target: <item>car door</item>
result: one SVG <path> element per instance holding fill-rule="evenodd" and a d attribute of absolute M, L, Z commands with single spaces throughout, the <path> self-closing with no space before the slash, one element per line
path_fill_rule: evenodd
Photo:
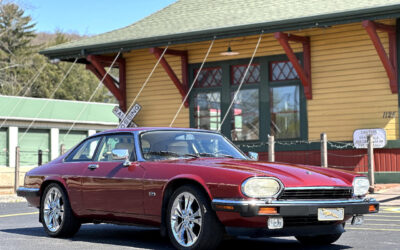
<path fill-rule="evenodd" d="M 142 179 L 144 175 L 144 170 L 140 165 L 135 163 L 136 157 L 135 158 L 134 135 L 130 133 L 113 134 L 105 135 L 96 153 L 95 160 L 88 165 L 82 180 L 82 196 L 85 209 L 91 214 L 106 215 L 111 213 L 116 216 L 133 216 L 143 214 L 143 188 Z M 112 152 L 117 149 L 128 150 L 129 154 L 129 160 L 132 161 L 129 167 L 124 165 L 125 159 L 115 159 Z"/>
<path fill-rule="evenodd" d="M 72 207 L 75 212 L 80 216 L 84 210 L 82 199 L 81 187 L 82 181 L 82 177 L 88 165 L 93 159 L 95 155 L 96 150 L 102 139 L 101 135 L 95 137 L 89 138 L 78 145 L 64 160 L 60 165 L 58 169 L 59 173 L 65 181 L 67 186 L 69 199 Z"/>

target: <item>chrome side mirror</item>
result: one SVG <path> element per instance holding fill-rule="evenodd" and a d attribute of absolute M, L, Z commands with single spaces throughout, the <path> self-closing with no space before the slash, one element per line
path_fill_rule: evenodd
<path fill-rule="evenodd" d="M 248 156 L 251 157 L 249 158 L 255 161 L 258 161 L 259 157 L 258 153 L 254 152 L 248 152 Z"/>

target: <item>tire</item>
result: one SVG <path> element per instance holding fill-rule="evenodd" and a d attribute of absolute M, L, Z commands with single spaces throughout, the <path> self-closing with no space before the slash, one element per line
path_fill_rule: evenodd
<path fill-rule="evenodd" d="M 71 237 L 79 231 L 81 224 L 78 219 L 74 216 L 67 196 L 65 192 L 62 187 L 54 182 L 46 187 L 41 198 L 40 215 L 41 221 L 45 231 L 49 236 L 54 237 L 66 238 Z"/>
<path fill-rule="evenodd" d="M 215 213 L 212 209 L 208 198 L 201 189 L 192 185 L 184 185 L 175 191 L 169 201 L 166 218 L 168 234 L 171 242 L 178 249 L 188 250 L 215 249 L 220 243 L 224 235 L 224 228 L 222 224 L 218 219 Z M 185 208 L 185 201 L 190 205 Z"/>
<path fill-rule="evenodd" d="M 316 236 L 296 236 L 296 239 L 301 243 L 304 245 L 328 245 L 335 242 L 336 241 L 341 237 L 342 233 L 337 233 L 339 234 L 320 235 Z"/>

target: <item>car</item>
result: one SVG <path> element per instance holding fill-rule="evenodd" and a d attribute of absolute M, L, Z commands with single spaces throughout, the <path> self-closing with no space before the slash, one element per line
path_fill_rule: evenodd
<path fill-rule="evenodd" d="M 230 141 L 219 133 L 205 130 L 172 128 L 147 128 L 141 127 L 109 130 L 88 137 L 64 155 L 44 165 L 34 168 L 25 175 L 24 186 L 17 189 L 17 194 L 26 198 L 29 203 L 40 210 L 39 219 L 48 235 L 54 237 L 72 237 L 83 223 L 110 223 L 159 227 L 162 235 L 167 236 L 177 249 L 215 249 L 225 235 L 258 237 L 295 236 L 302 244 L 329 244 L 337 241 L 344 231 L 345 222 L 351 219 L 353 224 L 362 224 L 364 214 L 379 212 L 379 202 L 366 197 L 370 184 L 365 176 L 355 173 L 311 166 L 259 161 L 247 156 Z"/>

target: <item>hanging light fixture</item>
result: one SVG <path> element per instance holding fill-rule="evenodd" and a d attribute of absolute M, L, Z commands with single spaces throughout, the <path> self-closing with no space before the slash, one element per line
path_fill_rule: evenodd
<path fill-rule="evenodd" d="M 232 51 L 230 44 L 230 40 L 228 46 L 227 51 L 221 52 L 220 55 L 226 56 L 230 56 L 239 55 L 239 52 L 235 51 Z"/>

